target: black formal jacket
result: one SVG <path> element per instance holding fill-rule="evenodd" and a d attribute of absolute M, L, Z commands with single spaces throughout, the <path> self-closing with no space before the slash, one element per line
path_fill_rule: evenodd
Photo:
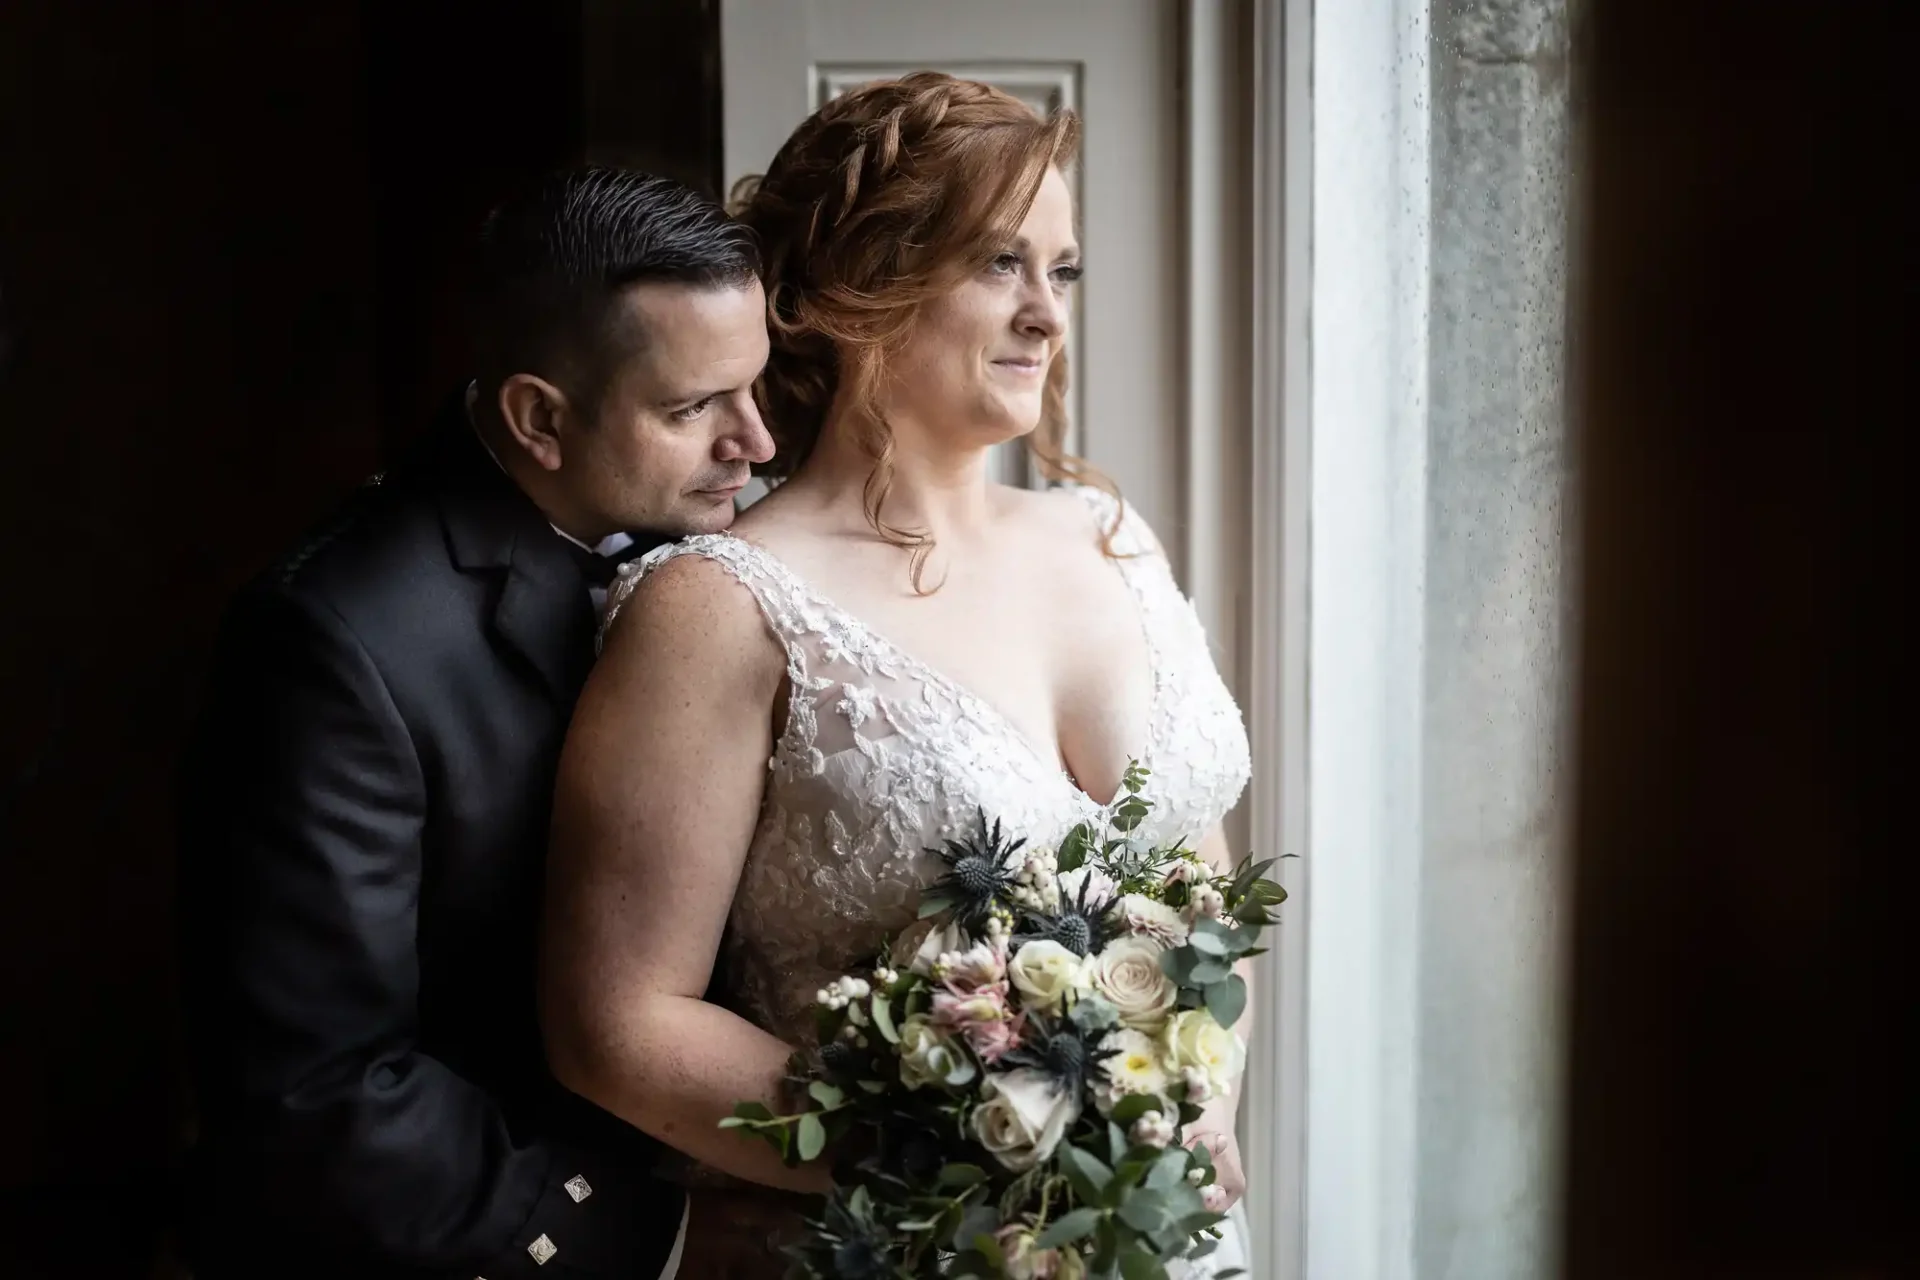
<path fill-rule="evenodd" d="M 387 476 L 370 481 L 321 532 L 237 596 L 225 620 L 181 787 L 180 902 L 190 1055 L 200 1114 L 184 1231 L 201 1277 L 609 1277 L 654 1280 L 670 1251 L 684 1201 L 680 1192 L 645 1177 L 657 1149 L 640 1134 L 551 1082 L 535 1017 L 536 940 L 554 772 L 572 709 L 592 661 L 594 626 L 583 551 L 561 538 L 486 453 L 455 402 L 419 450 Z"/>

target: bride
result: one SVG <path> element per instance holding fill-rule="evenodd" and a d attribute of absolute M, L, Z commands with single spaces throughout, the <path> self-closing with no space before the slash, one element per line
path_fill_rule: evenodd
<path fill-rule="evenodd" d="M 695 537 L 664 550 L 615 585 L 604 624 L 602 657 L 579 704 L 562 762 L 555 808 L 543 1016 L 557 1078 L 686 1157 L 673 1173 L 692 1188 L 686 1274 L 723 1274 L 695 1258 L 750 1253 L 730 1274 L 779 1276 L 774 1240 L 827 1175 L 783 1166 L 763 1142 L 717 1127 L 737 1101 L 758 1098 L 779 1110 L 787 1059 L 810 1039 L 813 993 L 914 921 L 917 896 L 939 868 L 923 851 L 969 829 L 981 809 L 1045 846 L 1113 800 L 1132 757 L 1153 771 L 1150 836 L 1206 833 L 1199 851 L 1224 868 L 1231 860 L 1219 825 L 1250 775 L 1244 726 L 1153 532 L 1104 482 L 1061 452 L 1068 296 L 1082 269 L 1067 184 L 1079 126 L 1069 111 L 1043 121 L 1015 99 L 984 85 L 926 72 L 857 90 L 822 109 L 790 138 L 741 211 L 762 244 L 772 350 L 758 389 L 782 481 L 726 534 Z M 1221 1097 L 1196 1125 L 1233 1200 L 1244 1190 L 1233 1126 L 1237 1098 Z M 1059 487 L 1041 494 L 989 482 L 988 449 L 1019 437 Z M 1241 1265 L 1239 1212 L 1210 1265 Z"/>

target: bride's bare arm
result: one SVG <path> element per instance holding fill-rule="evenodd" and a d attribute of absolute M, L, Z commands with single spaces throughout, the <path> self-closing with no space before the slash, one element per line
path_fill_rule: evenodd
<path fill-rule="evenodd" d="M 704 1163 L 755 1183 L 792 1190 L 825 1191 L 827 1175 L 819 1169 L 787 1169 L 763 1140 L 716 1127 L 738 1100 L 758 1099 L 775 1108 L 791 1046 L 703 999 L 758 815 L 786 661 L 752 601 L 715 561 L 688 556 L 667 563 L 640 586 L 617 619 L 578 705 L 560 765 L 555 801 L 542 960 L 542 1019 L 550 1064 L 560 1082 L 641 1130 Z"/>

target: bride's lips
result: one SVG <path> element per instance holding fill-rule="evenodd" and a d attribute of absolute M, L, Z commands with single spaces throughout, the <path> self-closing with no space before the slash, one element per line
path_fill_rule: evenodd
<path fill-rule="evenodd" d="M 1037 357 L 1032 358 L 1011 358 L 995 360 L 993 364 L 1023 376 L 1036 376 L 1046 368 L 1045 361 Z"/>

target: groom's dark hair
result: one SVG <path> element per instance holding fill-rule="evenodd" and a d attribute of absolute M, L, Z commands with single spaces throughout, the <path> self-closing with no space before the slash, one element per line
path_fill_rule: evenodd
<path fill-rule="evenodd" d="M 632 351 L 633 339 L 613 323 L 620 291 L 635 284 L 662 280 L 711 287 L 746 287 L 758 277 L 759 260 L 752 234 L 714 202 L 672 180 L 633 171 L 593 168 L 554 173 L 492 210 L 478 237 L 473 285 L 474 328 L 482 381 L 494 386 L 515 373 L 536 373 L 596 406 L 617 363 Z"/>

